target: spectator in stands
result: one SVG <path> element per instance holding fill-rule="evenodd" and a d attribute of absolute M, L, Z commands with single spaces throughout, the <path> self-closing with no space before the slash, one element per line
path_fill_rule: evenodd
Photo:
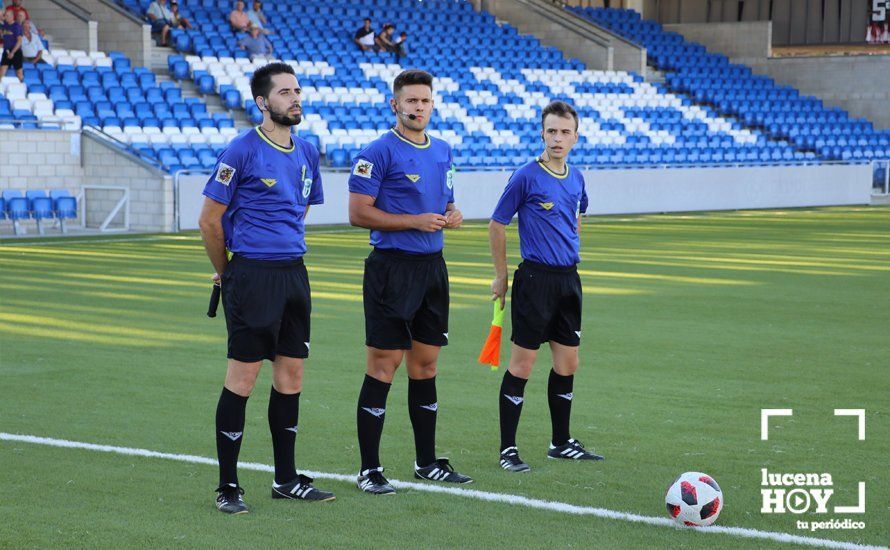
<path fill-rule="evenodd" d="M 192 27 L 190 21 L 186 18 L 181 16 L 179 11 L 178 2 L 175 0 L 173 0 L 170 7 L 172 15 L 171 23 L 171 27 L 175 29 L 191 29 Z"/>
<path fill-rule="evenodd" d="M 395 52 L 395 45 L 392 40 L 392 36 L 394 32 L 394 26 L 389 23 L 385 23 L 381 31 L 376 35 L 375 42 L 379 52 Z"/>
<path fill-rule="evenodd" d="M 244 2 L 240 0 L 236 2 L 235 7 L 229 14 L 229 20 L 232 30 L 236 32 L 249 32 L 250 28 L 250 19 L 248 15 L 244 10 L 245 5 Z"/>
<path fill-rule="evenodd" d="M 3 47 L 2 56 L 2 61 L 0 61 L 0 79 L 4 78 L 9 67 L 12 66 L 19 80 L 23 82 L 23 56 L 21 48 L 23 33 L 22 27 L 15 20 L 15 12 L 9 9 L 4 12 L 4 18 L 3 23 L 0 27 L 0 34 L 2 34 Z"/>
<path fill-rule="evenodd" d="M 36 33 L 32 33 L 32 28 L 31 21 L 25 20 L 22 25 L 23 33 L 21 49 L 23 56 L 23 61 L 36 64 L 46 62 L 41 58 L 45 48 L 42 40 Z"/>
<path fill-rule="evenodd" d="M 268 35 L 273 33 L 265 27 L 268 23 L 268 20 L 262 10 L 262 2 L 258 0 L 254 0 L 252 8 L 248 13 L 248 17 L 252 26 L 259 28 L 261 34 Z"/>
<path fill-rule="evenodd" d="M 167 5 L 167 0 L 153 0 L 146 11 L 146 15 L 151 24 L 153 34 L 160 34 L 160 46 L 167 46 L 167 37 L 171 28 L 171 24 L 173 17 L 173 13 Z"/>
<path fill-rule="evenodd" d="M 31 18 L 29 13 L 26 8 L 22 4 L 22 0 L 12 0 L 11 5 L 6 9 L 14 11 L 16 20 L 20 25 L 26 20 L 31 21 L 32 31 L 36 31 L 41 37 L 45 37 L 45 32 L 35 24 Z"/>
<path fill-rule="evenodd" d="M 365 18 L 363 26 L 356 31 L 354 35 L 354 42 L 361 51 L 373 51 L 375 43 L 375 34 L 372 28 L 372 20 L 369 18 Z"/>
<path fill-rule="evenodd" d="M 403 31 L 400 34 L 398 39 L 394 41 L 395 54 L 395 58 L 397 63 L 401 63 L 401 58 L 408 54 L 407 41 L 407 33 Z"/>
<path fill-rule="evenodd" d="M 22 6 L 22 0 L 12 0 L 11 4 L 6 9 L 14 12 L 15 19 L 18 20 L 19 14 L 24 14 L 25 20 L 30 20 L 30 15 L 26 8 Z"/>
<path fill-rule="evenodd" d="M 244 38 L 239 41 L 238 46 L 242 49 L 246 51 L 251 58 L 260 56 L 265 57 L 271 57 L 273 53 L 273 47 L 268 38 L 260 34 L 260 29 L 252 25 L 249 30 L 251 35 Z"/>

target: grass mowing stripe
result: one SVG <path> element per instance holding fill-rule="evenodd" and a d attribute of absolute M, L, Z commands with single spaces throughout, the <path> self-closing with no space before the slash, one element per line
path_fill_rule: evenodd
<path fill-rule="evenodd" d="M 589 515 L 604 518 L 678 529 L 685 529 L 671 519 L 655 517 L 552 501 L 529 498 L 523 496 L 409 482 L 390 479 L 393 486 L 412 490 L 457 496 L 491 502 L 501 503 L 549 511 L 580 515 Z M 158 458 L 190 463 L 217 466 L 216 459 L 192 455 L 168 453 L 143 449 L 96 444 L 35 436 L 0 432 L 0 440 L 12 441 L 65 448 L 69 448 L 149 458 Z M 740 537 L 826 548 L 868 550 L 887 550 L 886 547 L 862 545 L 852 543 L 737 527 L 712 526 L 692 530 L 698 534 L 723 534 Z M 311 477 L 349 483 L 354 483 L 354 476 L 322 472 L 304 471 Z M 267 472 L 274 472 L 273 466 L 252 462 L 241 462 L 238 468 Z"/>

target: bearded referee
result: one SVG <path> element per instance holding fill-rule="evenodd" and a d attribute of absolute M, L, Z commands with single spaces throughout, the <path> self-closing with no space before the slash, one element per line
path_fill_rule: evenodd
<path fill-rule="evenodd" d="M 553 436 L 547 453 L 548 458 L 576 460 L 603 460 L 570 436 L 570 415 L 573 398 L 573 378 L 579 364 L 579 349 L 581 333 L 582 289 L 576 266 L 580 261 L 579 238 L 580 214 L 586 211 L 588 202 L 583 175 L 565 162 L 578 137 L 578 115 L 571 106 L 561 101 L 554 101 L 544 108 L 541 116 L 544 150 L 541 156 L 521 167 L 513 173 L 494 211 L 489 226 L 490 245 L 496 275 L 492 283 L 493 299 L 499 300 L 503 308 L 507 290 L 506 227 L 518 212 L 521 262 L 514 274 L 511 298 L 512 344 L 511 358 L 500 388 L 499 403 L 501 441 L 500 446 L 500 466 L 511 472 L 528 472 L 531 468 L 520 458 L 515 439 L 524 399 L 524 390 L 542 343 L 550 343 L 553 364 L 547 389 Z"/>
<path fill-rule="evenodd" d="M 217 273 L 213 281 L 220 284 L 228 334 L 228 369 L 216 413 L 216 437 L 220 476 L 216 502 L 218 510 L 232 514 L 247 513 L 236 469 L 244 429 L 246 404 L 264 360 L 272 361 L 272 385 L 268 407 L 268 420 L 272 438 L 275 467 L 272 498 L 319 501 L 333 500 L 335 495 L 315 488 L 310 477 L 296 473 L 294 455 L 304 363 L 309 354 L 311 301 L 309 281 L 303 259 L 305 253 L 304 224 L 310 205 L 323 203 L 323 193 L 319 170 L 319 154 L 313 145 L 291 134 L 291 128 L 301 122 L 301 88 L 290 65 L 274 62 L 257 70 L 251 78 L 251 92 L 263 116 L 262 125 L 238 135 L 220 155 L 215 172 L 204 188 L 205 201 L 200 219 L 200 228 L 206 251 Z"/>
<path fill-rule="evenodd" d="M 443 230 L 460 227 L 462 215 L 454 206 L 452 155 L 450 145 L 425 133 L 433 108 L 433 77 L 425 71 L 407 70 L 395 77 L 390 105 L 396 119 L 396 126 L 365 148 L 357 157 L 349 182 L 349 214 L 351 224 L 370 229 L 370 243 L 374 248 L 364 264 L 364 304 L 366 339 L 366 372 L 357 405 L 357 423 L 361 462 L 357 485 L 363 491 L 374 494 L 393 494 L 395 490 L 383 475 L 379 452 L 388 395 L 395 372 L 405 358 L 407 366 L 409 415 L 413 428 L 416 452 L 414 470 L 416 478 L 451 483 L 470 483 L 472 479 L 455 471 L 447 458 L 435 458 L 435 435 L 438 404 L 436 387 L 437 361 L 441 347 L 448 344 L 449 285 L 447 269 L 442 254 L 444 243 Z"/>

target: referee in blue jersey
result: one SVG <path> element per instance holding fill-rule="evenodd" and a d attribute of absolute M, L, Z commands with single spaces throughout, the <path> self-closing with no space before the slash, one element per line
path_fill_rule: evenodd
<path fill-rule="evenodd" d="M 351 224 L 370 229 L 370 243 L 374 248 L 364 264 L 364 304 L 366 339 L 366 373 L 358 400 L 357 423 L 361 462 L 357 485 L 363 491 L 374 494 L 391 494 L 395 491 L 384 476 L 379 457 L 379 446 L 383 428 L 387 397 L 395 372 L 405 358 L 407 366 L 409 414 L 414 433 L 416 456 L 414 470 L 416 478 L 453 483 L 470 483 L 472 479 L 455 471 L 446 458 L 435 458 L 435 431 L 438 406 L 435 379 L 440 348 L 448 343 L 449 285 L 447 269 L 442 254 L 444 243 L 443 229 L 459 228 L 463 217 L 454 206 L 452 154 L 449 144 L 429 136 L 425 131 L 433 111 L 433 76 L 421 70 L 407 70 L 398 75 L 394 81 L 390 106 L 396 118 L 396 126 L 368 146 L 357 156 L 349 182 L 349 214 Z"/>
<path fill-rule="evenodd" d="M 272 361 L 273 371 L 268 417 L 274 452 L 275 471 L 272 498 L 324 501 L 335 499 L 333 494 L 313 488 L 311 478 L 296 473 L 294 457 L 304 360 L 309 355 L 311 302 L 309 281 L 302 257 L 305 253 L 304 222 L 310 205 L 324 203 L 318 152 L 314 146 L 291 134 L 291 128 L 301 122 L 301 89 L 291 66 L 274 62 L 257 70 L 251 78 L 251 93 L 264 118 L 262 124 L 235 137 L 219 157 L 215 171 L 204 188 L 205 200 L 199 223 L 206 251 L 215 270 L 214 283 L 220 284 L 228 332 L 228 369 L 216 413 L 216 437 L 220 474 L 216 503 L 219 511 L 236 514 L 247 512 L 236 470 L 245 422 L 245 407 L 264 359 Z"/>
<path fill-rule="evenodd" d="M 508 471 L 523 472 L 531 469 L 519 456 L 515 438 L 524 399 L 524 389 L 533 367 L 540 344 L 549 343 L 552 354 L 553 367 L 549 375 L 548 396 L 552 427 L 552 437 L 547 456 L 554 459 L 599 460 L 604 458 L 585 449 L 578 440 L 571 438 L 569 428 L 573 389 L 573 377 L 578 367 L 581 331 L 582 289 L 576 265 L 580 261 L 579 250 L 580 214 L 586 211 L 588 202 L 583 175 L 565 162 L 578 137 L 578 115 L 571 105 L 556 100 L 544 108 L 541 115 L 544 150 L 539 157 L 516 170 L 512 175 L 493 213 L 489 227 L 490 246 L 495 269 L 495 278 L 492 283 L 492 297 L 503 305 L 507 291 L 506 226 L 518 212 L 521 262 L 514 274 L 511 297 L 512 345 L 511 359 L 500 389 L 499 403 L 501 440 L 500 449 L 500 466 Z"/>

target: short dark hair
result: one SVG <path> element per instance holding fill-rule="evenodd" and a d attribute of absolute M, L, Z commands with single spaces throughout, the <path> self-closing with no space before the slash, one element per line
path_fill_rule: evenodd
<path fill-rule="evenodd" d="M 251 78 L 250 83 L 251 93 L 254 99 L 257 97 L 267 98 L 272 88 L 272 77 L 279 74 L 286 74 L 295 75 L 294 68 L 285 63 L 279 62 L 270 63 L 256 70 Z"/>
<path fill-rule="evenodd" d="M 541 117 L 541 124 L 543 129 L 545 120 L 548 115 L 552 114 L 563 117 L 567 117 L 571 116 L 575 122 L 575 130 L 578 131 L 579 122 L 579 118 L 575 109 L 566 102 L 557 100 L 551 102 L 542 110 Z"/>
<path fill-rule="evenodd" d="M 366 17 L 362 20 L 366 22 L 370 22 L 372 21 L 370 17 Z"/>
<path fill-rule="evenodd" d="M 398 94 L 404 86 L 411 85 L 415 85 L 419 84 L 429 86 L 432 92 L 433 86 L 433 76 L 429 73 L 425 71 L 417 69 L 408 69 L 399 74 L 395 79 L 393 83 L 393 93 Z"/>

